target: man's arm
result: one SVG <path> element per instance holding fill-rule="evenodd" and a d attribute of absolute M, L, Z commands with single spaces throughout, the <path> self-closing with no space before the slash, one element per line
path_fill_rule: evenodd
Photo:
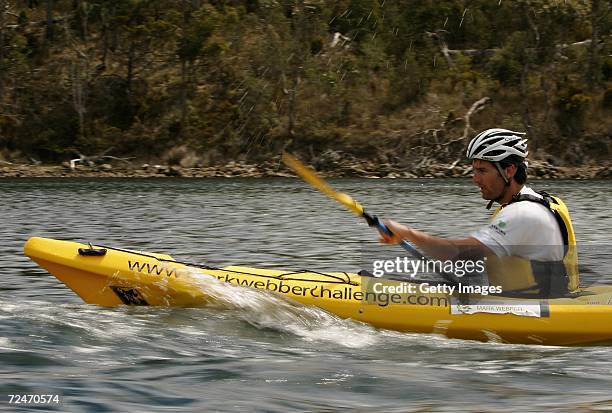
<path fill-rule="evenodd" d="M 488 247 L 475 238 L 471 237 L 458 240 L 453 240 L 435 236 L 426 233 L 409 227 L 390 220 L 385 220 L 384 223 L 393 235 L 391 236 L 381 235 L 380 242 L 390 244 L 396 244 L 404 240 L 408 240 L 414 244 L 427 256 L 442 260 L 453 259 L 479 258 L 488 255 L 494 255 L 493 251 Z"/>

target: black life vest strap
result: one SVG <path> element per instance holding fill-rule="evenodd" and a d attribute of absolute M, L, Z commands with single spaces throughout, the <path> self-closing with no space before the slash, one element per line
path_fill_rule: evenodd
<path fill-rule="evenodd" d="M 564 245 L 564 254 L 568 251 L 569 241 L 568 231 L 564 222 L 560 214 L 556 211 L 551 208 L 550 204 L 559 204 L 556 200 L 545 191 L 537 191 L 536 193 L 542 196 L 542 198 L 538 197 L 528 194 L 515 194 L 507 205 L 511 204 L 515 202 L 526 201 L 534 202 L 542 205 L 546 207 L 553 214 L 559 225 Z"/>
<path fill-rule="evenodd" d="M 568 280 L 563 261 L 555 262 L 545 262 L 531 261 L 532 269 L 538 289 L 538 294 L 543 297 L 556 297 L 563 296 L 569 293 L 568 286 Z M 564 245 L 564 255 L 567 253 L 569 246 L 568 230 L 560 214 L 551 208 L 551 204 L 559 204 L 554 198 L 546 192 L 542 191 L 536 191 L 542 198 L 528 194 L 515 194 L 506 206 L 512 203 L 524 201 L 534 202 L 544 206 L 553 214 L 558 223 L 561 233 Z"/>

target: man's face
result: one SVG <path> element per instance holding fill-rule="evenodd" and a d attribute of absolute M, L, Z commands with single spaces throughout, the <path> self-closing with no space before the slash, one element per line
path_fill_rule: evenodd
<path fill-rule="evenodd" d="M 492 162 L 476 159 L 472 161 L 473 173 L 472 180 L 480 189 L 483 199 L 488 200 L 496 200 L 502 193 L 505 186 L 505 182 Z"/>

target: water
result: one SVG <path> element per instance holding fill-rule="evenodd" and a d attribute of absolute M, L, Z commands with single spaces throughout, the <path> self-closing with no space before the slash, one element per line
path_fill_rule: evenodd
<path fill-rule="evenodd" d="M 106 309 L 83 304 L 71 291 L 22 255 L 23 242 L 35 235 L 170 253 L 175 259 L 219 265 L 238 264 L 288 269 L 357 270 L 362 242 L 376 243 L 376 234 L 352 215 L 297 180 L 283 179 L 132 180 L 26 179 L 0 181 L 2 230 L 0 261 L 4 276 L 0 286 L 0 409 L 11 411 L 41 410 L 154 412 L 159 411 L 490 411 L 603 411 L 612 409 L 612 348 L 573 348 L 509 345 L 452 340 L 436 336 L 382 331 L 250 291 L 233 292 L 223 308 L 186 309 L 129 307 Z M 468 180 L 385 180 L 349 179 L 332 181 L 334 186 L 355 196 L 370 210 L 442 236 L 462 237 L 488 220 L 483 201 Z M 571 209 L 582 246 L 605 245 L 612 222 L 609 212 L 612 196 L 608 181 L 541 181 L 533 186 L 563 195 Z M 9 394 L 58 394 L 62 403 L 43 406 L 19 406 L 8 404 Z M 600 281 L 612 282 L 611 255 L 593 247 L 588 265 L 604 269 L 596 273 Z"/>

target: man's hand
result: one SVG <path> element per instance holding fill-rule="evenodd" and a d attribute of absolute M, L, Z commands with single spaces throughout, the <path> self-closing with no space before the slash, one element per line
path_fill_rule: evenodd
<path fill-rule="evenodd" d="M 388 228 L 392 235 L 387 235 L 379 231 L 380 237 L 379 242 L 385 244 L 399 244 L 402 240 L 409 239 L 412 229 L 405 225 L 396 222 L 391 220 L 384 220 L 383 223 Z"/>
<path fill-rule="evenodd" d="M 480 258 L 485 256 L 494 254 L 489 248 L 473 237 L 455 240 L 430 235 L 391 220 L 384 220 L 383 222 L 387 228 L 391 231 L 392 235 L 386 235 L 381 232 L 379 242 L 385 244 L 397 244 L 404 240 L 411 242 L 425 254 L 430 257 L 443 260 L 450 259 L 457 259 Z"/>

